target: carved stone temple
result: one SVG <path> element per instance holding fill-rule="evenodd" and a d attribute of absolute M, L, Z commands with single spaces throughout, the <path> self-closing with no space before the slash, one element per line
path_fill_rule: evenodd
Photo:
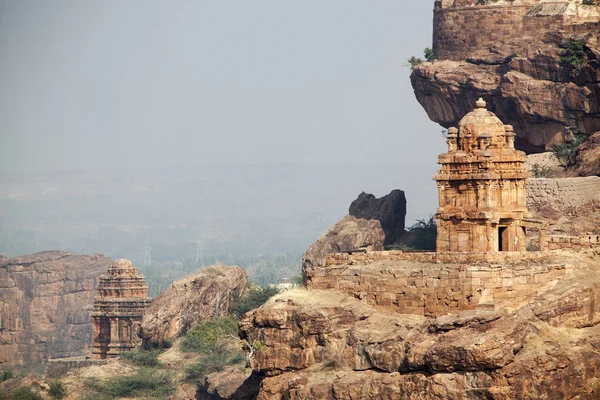
<path fill-rule="evenodd" d="M 148 296 L 148 288 L 143 275 L 138 274 L 137 270 L 128 259 L 118 259 L 108 269 L 108 275 L 102 275 L 97 289 L 98 293 L 94 303 L 94 308 L 91 313 L 93 325 L 92 359 L 103 359 L 117 357 L 122 352 L 131 350 L 139 344 L 140 340 L 137 336 L 137 328 L 141 322 L 144 311 L 149 305 L 151 300 Z"/>
<path fill-rule="evenodd" d="M 511 125 L 504 125 L 496 115 L 486 109 L 486 103 L 482 98 L 476 104 L 477 108 L 465 115 L 459 123 L 459 127 L 448 129 L 447 138 L 448 152 L 437 157 L 441 168 L 434 178 L 438 184 L 439 206 L 434 217 L 437 221 L 437 252 L 471 252 L 526 251 L 526 227 L 540 229 L 540 247 L 542 245 L 540 223 L 530 219 L 526 204 L 526 186 L 527 170 L 523 167 L 526 160 L 525 153 L 514 148 L 515 134 Z"/>

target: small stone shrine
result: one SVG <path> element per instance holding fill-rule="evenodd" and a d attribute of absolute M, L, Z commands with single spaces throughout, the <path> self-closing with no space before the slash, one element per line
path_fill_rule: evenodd
<path fill-rule="evenodd" d="M 471 252 L 526 251 L 526 226 L 539 227 L 535 221 L 529 219 L 526 203 L 526 186 L 527 170 L 523 167 L 527 157 L 524 152 L 516 150 L 514 146 L 515 135 L 512 126 L 503 124 L 497 116 L 486 109 L 486 102 L 480 98 L 476 104 L 477 108 L 466 115 L 459 123 L 459 127 L 448 129 L 447 136 L 448 152 L 439 156 L 438 162 L 442 167 L 434 178 L 438 184 L 439 206 L 434 217 L 437 221 L 437 252 Z"/>
<path fill-rule="evenodd" d="M 93 336 L 92 359 L 103 359 L 117 357 L 120 353 L 131 350 L 139 344 L 140 340 L 137 336 L 137 328 L 141 322 L 144 311 L 149 305 L 151 300 L 148 296 L 148 288 L 143 275 L 138 274 L 137 267 L 136 269 L 128 259 L 118 259 L 108 269 L 108 275 L 102 275 L 97 289 L 98 293 L 94 303 L 94 308 L 91 314 L 93 322 Z"/>

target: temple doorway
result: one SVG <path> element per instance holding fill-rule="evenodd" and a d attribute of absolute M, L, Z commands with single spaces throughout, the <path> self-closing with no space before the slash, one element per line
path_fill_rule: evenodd
<path fill-rule="evenodd" d="M 498 228 L 498 250 L 501 251 L 508 251 L 508 244 L 509 246 L 508 239 L 508 233 L 507 231 L 508 227 L 504 226 L 503 228 L 502 226 Z"/>

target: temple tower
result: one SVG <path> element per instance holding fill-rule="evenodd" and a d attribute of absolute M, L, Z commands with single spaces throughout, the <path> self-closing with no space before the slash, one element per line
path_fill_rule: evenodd
<path fill-rule="evenodd" d="M 137 335 L 137 328 L 141 321 L 145 309 L 150 303 L 151 299 L 148 298 L 148 288 L 143 275 L 138 274 L 137 270 L 128 259 L 119 259 L 112 263 L 108 270 L 108 275 L 102 275 L 97 289 L 98 293 L 94 303 L 94 308 L 91 314 L 93 322 L 93 336 L 92 359 L 104 359 L 118 356 L 121 352 L 129 351 L 136 347 L 140 341 Z"/>
<path fill-rule="evenodd" d="M 486 109 L 486 102 L 480 98 L 476 104 L 477 108 L 466 115 L 459 123 L 459 127 L 448 129 L 447 138 L 448 152 L 437 157 L 441 168 L 434 178 L 438 184 L 439 206 L 434 217 L 437 221 L 437 252 L 471 252 L 526 251 L 526 224 L 524 220 L 528 217 L 526 202 L 526 182 L 527 172 L 524 166 L 526 159 L 525 153 L 514 148 L 514 132 L 512 126 L 503 124 L 494 114 Z"/>

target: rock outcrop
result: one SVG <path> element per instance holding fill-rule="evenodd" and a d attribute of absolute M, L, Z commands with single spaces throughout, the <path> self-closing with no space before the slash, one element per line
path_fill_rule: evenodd
<path fill-rule="evenodd" d="M 600 274 L 595 266 L 600 253 L 584 252 L 571 255 L 577 266 L 553 286 L 548 287 L 526 303 L 499 307 L 487 307 L 430 318 L 418 315 L 400 314 L 389 308 L 374 307 L 336 292 L 295 290 L 278 295 L 262 307 L 247 314 L 240 324 L 241 337 L 253 346 L 253 369 L 264 376 L 258 395 L 258 399 L 371 399 L 392 398 L 415 399 L 510 399 L 569 398 L 592 399 L 600 395 L 597 377 L 600 372 L 600 312 L 595 305 L 600 299 Z"/>
<path fill-rule="evenodd" d="M 600 184 L 600 177 L 594 176 L 587 177 L 551 179 L 547 178 L 529 179 L 527 186 L 527 206 L 534 217 L 546 219 L 550 224 L 548 232 L 554 234 L 579 235 L 588 232 L 600 234 Z"/>
<path fill-rule="evenodd" d="M 16 365 L 39 363 L 46 359 L 79 356 L 89 352 L 92 336 L 92 327 L 89 312 L 93 303 L 99 276 L 111 265 L 111 259 L 101 255 L 76 255 L 60 251 L 49 251 L 4 260 L 0 262 L 0 367 L 10 367 Z"/>
<path fill-rule="evenodd" d="M 226 314 L 232 299 L 242 296 L 246 293 L 248 282 L 245 270 L 238 267 L 213 266 L 201 270 L 196 274 L 177 281 L 154 298 L 150 306 L 145 312 L 138 334 L 143 339 L 143 347 L 148 348 L 164 345 L 166 341 L 171 341 L 183 335 L 191 328 L 199 322 Z"/>
<path fill-rule="evenodd" d="M 349 214 L 333 226 L 314 243 L 309 248 L 303 256 L 303 268 L 322 265 L 324 257 L 328 254 L 362 249 L 367 250 L 383 250 L 384 246 L 396 243 L 403 233 L 405 227 L 406 199 L 403 191 L 395 189 L 390 194 L 378 199 L 374 195 L 363 192 L 350 205 Z"/>
<path fill-rule="evenodd" d="M 566 174 L 568 176 L 600 176 L 600 132 L 596 132 L 585 142 L 580 146 L 579 146 L 575 164 L 567 169 Z"/>
<path fill-rule="evenodd" d="M 555 143 L 561 143 L 578 134 L 589 136 L 600 130 L 600 32 L 600 6 L 586 5 L 571 1 L 543 2 L 539 0 L 499 1 L 487 2 L 472 0 L 437 0 L 435 4 L 433 46 L 436 61 L 419 64 L 412 72 L 411 80 L 417 99 L 432 120 L 446 127 L 455 126 L 461 117 L 467 113 L 477 98 L 482 97 L 488 102 L 489 108 L 505 123 L 513 125 L 517 136 L 516 147 L 529 153 L 543 152 Z"/>

